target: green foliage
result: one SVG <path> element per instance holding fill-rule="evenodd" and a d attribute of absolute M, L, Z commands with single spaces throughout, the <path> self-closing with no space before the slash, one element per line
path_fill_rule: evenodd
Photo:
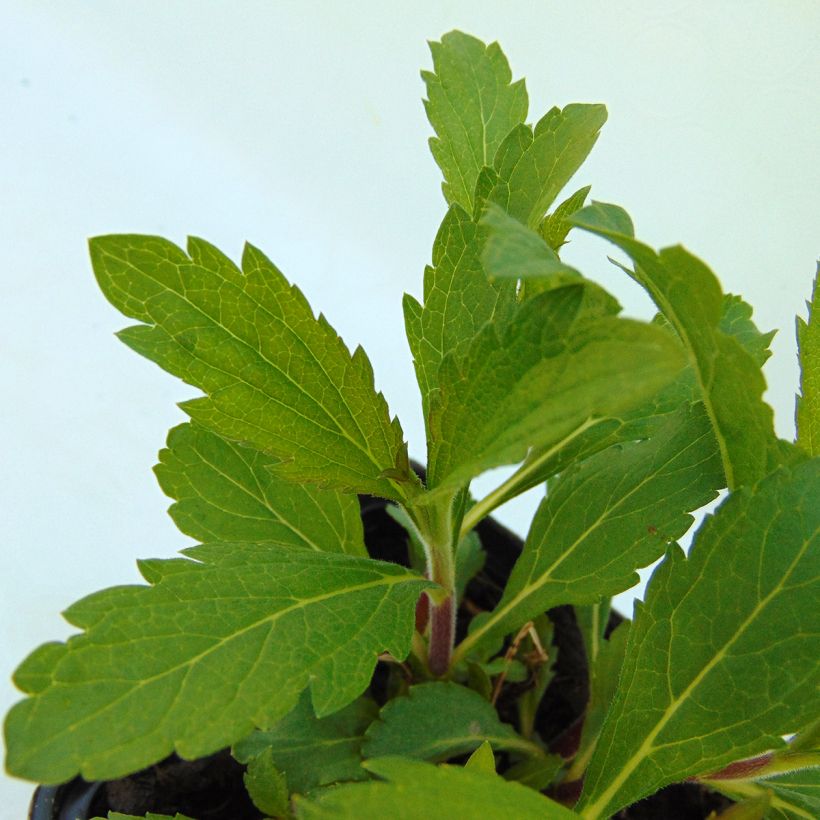
<path fill-rule="evenodd" d="M 316 717 L 307 692 L 305 692 L 294 709 L 267 731 L 256 731 L 239 741 L 232 750 L 235 758 L 244 764 L 262 753 L 269 752 L 274 765 L 285 774 L 291 791 L 295 793 L 306 793 L 318 787 L 338 782 L 364 779 L 368 775 L 361 767 L 361 749 L 366 728 L 377 718 L 377 704 L 364 696 L 338 711 L 321 719 Z"/>
<path fill-rule="evenodd" d="M 166 240 L 155 237 L 124 235 L 93 238 L 90 247 L 94 270 L 103 293 L 126 315 L 144 323 L 122 331 L 118 336 L 133 349 L 205 392 L 207 396 L 182 403 L 183 409 L 198 423 L 223 437 L 249 445 L 278 459 L 277 472 L 285 478 L 402 499 L 403 493 L 381 473 L 406 465 L 406 448 L 397 419 L 391 422 L 384 396 L 375 392 L 371 365 L 360 347 L 352 355 L 322 315 L 316 319 L 300 291 L 256 248 L 246 245 L 240 270 L 216 248 L 200 239 L 190 238 L 186 252 Z"/>
<path fill-rule="evenodd" d="M 433 682 L 411 687 L 406 696 L 395 698 L 382 709 L 378 721 L 373 723 L 368 730 L 363 750 L 365 758 L 375 758 L 395 755 L 434 761 L 444 761 L 455 756 L 472 752 L 486 740 L 496 749 L 532 755 L 544 755 L 539 746 L 519 736 L 512 727 L 501 722 L 493 706 L 478 694 L 463 686 L 448 682 Z"/>
<path fill-rule="evenodd" d="M 456 30 L 431 44 L 433 71 L 424 73 L 432 152 L 443 174 L 447 207 L 424 276 L 421 302 L 405 294 L 404 318 L 424 411 L 428 458 L 423 482 L 412 469 L 399 420 L 391 417 L 363 350 L 351 351 L 262 252 L 246 246 L 240 269 L 204 240 L 190 239 L 186 251 L 158 237 L 126 235 L 92 239 L 90 256 L 100 287 L 115 307 L 139 323 L 121 332 L 121 340 L 204 393 L 182 405 L 192 420 L 171 430 L 155 471 L 179 530 L 201 543 L 175 558 L 139 561 L 147 585 L 117 586 L 82 599 L 64 614 L 80 634 L 38 647 L 17 669 L 13 681 L 26 696 L 6 718 L 7 770 L 49 784 L 75 777 L 115 779 L 158 762 L 173 751 L 192 759 L 231 746 L 254 804 L 270 817 L 443 818 L 607 818 L 668 784 L 694 779 L 738 801 L 721 818 L 812 818 L 820 816 L 818 726 L 820 458 L 820 309 L 816 281 L 807 319 L 798 319 L 801 375 L 796 444 L 776 439 L 762 372 L 773 334 L 757 330 L 749 304 L 723 292 L 711 269 L 679 245 L 656 251 L 635 238 L 631 219 L 621 207 L 588 201 L 589 185 L 558 199 L 595 144 L 607 115 L 602 104 L 569 104 L 527 124 L 528 97 L 500 49 Z M 613 242 L 635 265 L 627 274 L 650 293 L 660 312 L 651 323 L 621 318 L 617 299 L 560 258 L 572 229 L 585 230 Z M 542 719 L 571 659 L 587 660 L 590 698 L 572 734 L 580 745 L 559 755 Z M 538 484 L 545 491 L 519 557 L 499 555 L 486 517 L 500 505 Z M 635 583 L 637 570 L 664 556 L 632 621 L 606 632 L 611 597 Z M 367 539 L 374 556 L 409 554 L 409 568 L 367 557 L 358 494 L 388 499 L 386 511 L 365 497 L 369 537 L 374 514 L 400 523 L 399 545 Z M 728 497 L 700 529 L 688 559 L 678 546 L 699 510 L 726 487 Z M 511 464 L 520 467 L 483 498 L 471 497 L 470 482 L 492 468 Z M 575 812 L 539 792 L 570 797 L 585 784 Z M 572 611 L 547 612 L 571 604 L 583 648 L 567 638 Z"/>
<path fill-rule="evenodd" d="M 310 802 L 302 800 L 297 802 L 297 816 L 302 820 L 321 820 L 325 818 L 354 817 L 364 820 L 381 820 L 386 816 L 400 820 L 444 820 L 479 817 L 489 820 L 509 820 L 510 816 L 522 820 L 570 820 L 578 815 L 532 790 L 497 776 L 470 769 L 444 765 L 436 767 L 430 764 L 403 758 L 383 758 L 367 762 L 368 769 L 386 781 L 341 786 Z"/>
<path fill-rule="evenodd" d="M 817 659 L 820 655 L 820 563 L 818 556 L 820 521 L 820 460 L 810 461 L 792 470 L 780 469 L 754 488 L 734 492 L 700 530 L 688 560 L 674 548 L 653 577 L 630 633 L 618 689 L 586 777 L 583 816 L 607 816 L 665 785 L 782 745 L 781 737 L 798 729 L 816 715 L 815 693 L 820 679 Z"/>
<path fill-rule="evenodd" d="M 314 710 L 321 716 L 342 708 L 366 689 L 379 652 L 386 650 L 403 659 L 409 651 L 415 601 L 427 582 L 401 567 L 369 559 L 263 544 L 210 544 L 185 550 L 193 560 L 154 563 L 153 586 L 120 587 L 102 591 L 73 605 L 64 616 L 83 631 L 57 652 L 48 647 L 49 664 L 29 698 L 14 706 L 7 719 L 8 769 L 18 775 L 55 784 L 80 773 L 88 779 L 111 779 L 139 769 L 177 751 L 184 757 L 205 756 L 237 741 L 255 727 L 271 726 L 294 706 L 300 692 L 310 683 Z M 17 677 L 18 686 L 25 686 L 31 676 Z"/>
<path fill-rule="evenodd" d="M 422 72 L 427 91 L 426 113 L 438 137 L 430 138 L 430 148 L 444 175 L 443 191 L 448 203 L 458 204 L 468 212 L 472 212 L 476 182 L 482 169 L 491 164 L 500 145 L 514 127 L 523 122 L 527 114 L 528 98 L 523 79 L 511 84 L 511 72 L 505 56 L 496 42 L 487 46 L 478 39 L 454 30 L 442 37 L 441 42 L 430 43 L 434 67 L 434 72 Z"/>
<path fill-rule="evenodd" d="M 161 450 L 155 472 L 162 488 L 175 502 L 169 512 L 180 530 L 193 538 L 209 541 L 275 542 L 283 545 L 366 556 L 359 507 L 355 497 L 280 478 L 274 471 L 276 460 L 256 450 L 226 440 L 194 424 L 182 424 L 169 432 L 167 449 Z"/>
<path fill-rule="evenodd" d="M 812 456 L 820 456 L 820 289 L 817 284 L 820 279 L 820 263 L 818 263 L 811 300 L 808 304 L 808 320 L 797 317 L 797 334 L 799 347 L 801 370 L 800 395 L 798 400 L 796 416 L 798 436 L 798 443 Z"/>
<path fill-rule="evenodd" d="M 635 271 L 626 271 L 646 289 L 664 316 L 676 330 L 688 353 L 721 451 L 727 483 L 730 488 L 758 481 L 780 462 L 773 427 L 772 409 L 762 401 L 765 382 L 757 362 L 743 348 L 739 341 L 723 333 L 719 328 L 724 298 L 716 278 L 706 265 L 680 246 L 655 251 L 635 239 L 631 221 L 623 209 L 603 203 L 594 203 L 572 216 L 572 224 L 606 238 L 629 255 L 635 264 Z"/>
<path fill-rule="evenodd" d="M 289 791 L 286 777 L 277 769 L 272 749 L 268 748 L 249 761 L 244 777 L 244 782 L 249 795 L 256 807 L 272 817 L 290 817 Z"/>

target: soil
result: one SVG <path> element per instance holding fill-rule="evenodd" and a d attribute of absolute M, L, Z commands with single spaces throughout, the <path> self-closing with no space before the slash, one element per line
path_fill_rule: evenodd
<path fill-rule="evenodd" d="M 242 783 L 244 768 L 226 750 L 197 761 L 185 761 L 173 756 L 158 764 L 121 780 L 106 782 L 97 789 L 88 817 L 105 817 L 110 810 L 142 816 L 148 811 L 173 815 L 177 812 L 202 820 L 260 820 L 263 816 L 251 803 Z M 553 677 L 536 715 L 536 729 L 554 753 L 570 755 L 578 743 L 583 712 L 589 694 L 586 656 L 572 607 L 562 606 L 547 612 L 554 625 L 553 655 L 557 656 Z M 516 535 L 491 519 L 480 523 L 477 532 L 488 553 L 484 568 L 468 585 L 466 595 L 472 606 L 487 611 L 495 606 L 523 543 Z M 671 786 L 617 814 L 620 820 L 701 820 L 731 804 L 729 800 L 694 784 L 684 783 Z M 385 501 L 361 497 L 366 546 L 373 557 L 406 565 L 409 561 L 405 531 L 384 512 Z M 501 716 L 512 721 L 513 706 L 517 693 L 512 685 L 506 688 L 498 704 Z M 373 678 L 372 694 L 380 701 L 384 699 L 388 673 L 380 663 Z M 471 614 L 462 607 L 457 617 L 457 635 L 464 636 Z M 610 632 L 623 618 L 613 611 L 607 628 Z M 68 820 L 59 810 L 59 792 L 52 820 Z"/>

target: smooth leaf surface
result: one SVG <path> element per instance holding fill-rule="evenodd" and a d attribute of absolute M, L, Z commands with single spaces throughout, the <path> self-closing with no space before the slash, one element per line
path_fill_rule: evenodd
<path fill-rule="evenodd" d="M 205 756 L 239 740 L 255 728 L 272 726 L 293 708 L 301 691 L 310 684 L 313 706 L 320 716 L 343 708 L 367 687 L 379 653 L 386 651 L 401 659 L 408 655 L 417 598 L 430 583 L 400 566 L 363 558 L 261 544 L 206 544 L 185 551 L 196 560 L 179 559 L 151 564 L 152 586 L 115 587 L 83 599 L 64 613 L 68 621 L 85 632 L 70 639 L 63 653 L 46 652 L 54 662 L 45 687 L 41 662 L 36 693 L 12 708 L 6 720 L 7 769 L 16 775 L 46 783 L 59 783 L 80 773 L 87 779 L 112 779 L 143 768 L 176 751 L 186 758 Z"/>
<path fill-rule="evenodd" d="M 276 766 L 286 774 L 290 788 L 294 793 L 304 793 L 317 787 L 339 782 L 366 779 L 367 773 L 361 766 L 361 751 L 365 730 L 377 718 L 378 708 L 372 700 L 362 697 L 337 712 L 322 718 L 316 718 L 309 696 L 305 693 L 291 712 L 266 731 L 256 731 L 234 745 L 233 756 L 243 764 L 268 749 Z"/>
<path fill-rule="evenodd" d="M 470 756 L 465 764 L 465 768 L 490 775 L 496 774 L 495 759 L 492 747 L 489 741 L 484 741 Z"/>
<path fill-rule="evenodd" d="M 501 722 L 494 707 L 475 691 L 451 682 L 431 682 L 410 687 L 407 695 L 390 700 L 381 711 L 378 719 L 367 731 L 363 752 L 366 759 L 395 755 L 435 761 L 444 761 L 454 756 L 472 752 L 487 740 L 494 749 L 513 751 L 529 755 L 542 754 L 540 747 L 518 735 L 510 725 Z"/>
<path fill-rule="evenodd" d="M 500 145 L 493 162 L 493 184 L 488 196 L 489 201 L 497 203 L 506 212 L 531 228 L 537 229 L 546 211 L 586 158 L 594 145 L 607 118 L 606 106 L 598 104 L 570 104 L 563 109 L 553 108 L 532 127 L 524 124 L 517 126 Z"/>
<path fill-rule="evenodd" d="M 289 479 L 398 499 L 404 495 L 399 485 L 381 476 L 384 471 L 402 465 L 407 455 L 398 420 L 391 421 L 384 397 L 375 391 L 371 366 L 361 347 L 351 354 L 323 316 L 315 317 L 304 297 L 261 252 L 247 244 L 240 270 L 214 247 L 199 239 L 189 239 L 187 253 L 167 240 L 150 236 L 123 235 L 94 238 L 91 242 L 91 259 L 101 289 L 115 307 L 143 324 L 125 329 L 118 335 L 126 344 L 207 395 L 180 405 L 197 423 L 230 440 L 245 443 L 279 460 L 278 472 Z"/>
<path fill-rule="evenodd" d="M 570 820 L 579 816 L 533 790 L 514 782 L 509 782 L 496 775 L 490 775 L 456 766 L 436 766 L 424 762 L 399 758 L 383 758 L 367 762 L 367 768 L 388 782 L 371 782 L 340 787 L 326 793 L 314 802 L 297 800 L 297 816 L 302 820 L 323 820 L 331 818 L 354 817 L 358 820 L 383 820 L 386 816 L 396 820 L 473 820 L 478 817 L 487 820 Z"/>
<path fill-rule="evenodd" d="M 276 766 L 271 749 L 269 748 L 250 760 L 243 777 L 245 787 L 254 805 L 262 812 L 273 817 L 286 817 L 290 815 L 289 791 L 286 777 Z"/>
<path fill-rule="evenodd" d="M 675 548 L 652 576 L 643 605 L 637 606 L 618 690 L 587 773 L 582 815 L 588 818 L 608 817 L 619 809 L 671 783 L 783 745 L 782 736 L 795 731 L 815 717 L 820 650 L 820 560 L 818 530 L 820 526 L 820 458 L 791 469 L 781 468 L 754 488 L 736 491 L 699 530 L 688 560 Z"/>
<path fill-rule="evenodd" d="M 755 483 L 780 463 L 771 409 L 762 399 L 765 381 L 758 365 L 737 340 L 719 330 L 724 297 L 717 279 L 706 265 L 679 245 L 657 252 L 635 239 L 631 221 L 625 211 L 617 206 L 594 202 L 570 218 L 574 225 L 607 239 L 629 255 L 635 264 L 635 271 L 626 271 L 646 289 L 662 313 L 677 331 L 687 351 L 699 385 L 702 397 L 714 427 L 729 488 Z"/>
<path fill-rule="evenodd" d="M 820 279 L 820 263 L 818 263 L 818 271 L 814 282 L 811 302 L 808 305 L 808 320 L 797 317 L 797 333 L 801 371 L 800 394 L 797 404 L 796 415 L 798 443 L 812 456 L 820 456 L 820 289 L 817 284 Z"/>
<path fill-rule="evenodd" d="M 429 141 L 432 153 L 444 176 L 443 191 L 448 204 L 457 204 L 471 213 L 477 177 L 482 168 L 491 165 L 500 144 L 511 130 L 526 118 L 528 105 L 527 93 L 523 79 L 513 82 L 508 63 L 497 42 L 487 45 L 475 38 L 457 30 L 442 36 L 441 42 L 430 42 L 434 68 L 433 72 L 422 71 L 427 93 L 425 107 L 428 118 L 437 135 Z"/>
<path fill-rule="evenodd" d="M 481 261 L 481 251 L 484 240 L 484 232 L 461 207 L 454 206 L 447 212 L 434 243 L 431 267 L 424 272 L 423 306 L 406 293 L 403 304 L 407 337 L 412 353 L 426 418 L 431 395 L 438 388 L 438 375 L 442 360 L 448 353 L 456 354 L 464 350 L 479 330 L 489 321 L 505 322 L 510 316 L 515 307 L 515 282 L 490 283 L 484 273 Z"/>
<path fill-rule="evenodd" d="M 560 277 L 559 282 L 570 284 L 579 280 L 581 276 L 576 270 L 561 262 L 557 254 L 538 233 L 528 228 L 515 218 L 507 214 L 497 205 L 489 203 L 480 223 L 489 230 L 482 254 L 483 267 L 488 277 L 504 279 Z"/>
<path fill-rule="evenodd" d="M 682 536 L 693 523 L 690 513 L 714 498 L 722 482 L 722 471 L 709 423 L 702 406 L 697 404 L 670 417 L 663 429 L 649 440 L 624 444 L 600 453 L 562 474 L 553 484 L 536 512 L 520 558 L 516 562 L 498 607 L 478 627 L 472 630 L 458 651 L 459 655 L 516 630 L 519 626 L 550 607 L 565 603 L 586 604 L 628 588 L 637 582 L 636 571 L 662 556 L 669 543 Z"/>
<path fill-rule="evenodd" d="M 154 469 L 163 491 L 176 501 L 168 511 L 182 533 L 203 541 L 266 541 L 321 551 L 365 555 L 359 503 L 355 496 L 283 479 L 272 470 L 277 461 L 257 450 L 228 441 L 190 422 L 170 430 L 166 448 L 159 453 L 160 462 Z"/>
<path fill-rule="evenodd" d="M 569 286 L 541 294 L 522 304 L 514 319 L 501 328 L 487 325 L 475 338 L 464 356 L 449 356 L 442 364 L 439 391 L 430 412 L 431 447 L 428 456 L 428 487 L 455 486 L 492 467 L 523 460 L 530 448 L 554 445 L 594 419 L 637 406 L 674 378 L 684 361 L 677 341 L 664 329 L 629 320 L 608 317 L 588 322 L 575 322 L 583 296 L 583 287 Z"/>

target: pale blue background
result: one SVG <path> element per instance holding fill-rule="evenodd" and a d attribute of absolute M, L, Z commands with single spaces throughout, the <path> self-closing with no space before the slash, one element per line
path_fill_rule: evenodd
<path fill-rule="evenodd" d="M 174 404 L 193 392 L 118 343 L 111 334 L 126 323 L 96 290 L 86 256 L 85 237 L 104 232 L 155 232 L 182 242 L 187 232 L 206 236 L 236 258 L 246 237 L 266 250 L 351 344 L 364 344 L 392 410 L 400 414 L 414 454 L 423 454 L 422 424 L 400 311 L 401 292 L 421 293 L 421 274 L 444 209 L 437 170 L 428 154 L 419 69 L 431 64 L 425 42 L 456 26 L 502 43 L 517 76 L 527 76 L 534 116 L 572 101 L 605 101 L 611 116 L 596 149 L 574 184 L 592 183 L 595 198 L 620 202 L 631 211 L 641 237 L 656 245 L 681 241 L 711 264 L 729 291 L 741 292 L 754 304 L 761 327 L 781 327 L 766 373 L 781 435 L 791 435 L 796 372 L 793 321 L 808 293 L 820 244 L 817 196 L 820 189 L 820 5 L 816 2 L 421 2 L 8 2 L 0 1 L 0 178 L 4 203 L 0 231 L 0 358 L 2 462 L 0 485 L 2 667 L 0 697 L 3 712 L 16 698 L 7 676 L 32 646 L 69 633 L 57 614 L 74 599 L 104 585 L 136 581 L 135 557 L 168 556 L 187 542 L 173 528 L 150 469 L 168 428 L 183 418 Z M 604 260 L 609 248 L 588 238 L 574 242 L 567 257 L 614 288 L 632 315 L 650 316 L 649 304 Z M 5 778 L 0 795 L 0 819 L 23 818 L 31 787 Z M 534 498 L 503 509 L 501 518 L 523 533 Z"/>

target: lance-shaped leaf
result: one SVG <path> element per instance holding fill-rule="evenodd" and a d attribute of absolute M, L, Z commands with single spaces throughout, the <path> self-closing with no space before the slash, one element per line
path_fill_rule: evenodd
<path fill-rule="evenodd" d="M 511 82 L 512 76 L 507 60 L 497 43 L 486 45 L 478 39 L 457 30 L 442 36 L 441 42 L 430 42 L 434 68 L 433 72 L 422 71 L 427 93 L 425 107 L 428 118 L 438 136 L 430 139 L 431 151 L 444 176 L 443 190 L 446 200 L 471 212 L 477 177 L 482 168 L 491 164 L 499 146 L 509 132 L 526 118 L 528 101 L 524 80 Z"/>
<path fill-rule="evenodd" d="M 485 233 L 460 207 L 454 206 L 447 213 L 435 240 L 431 267 L 426 268 L 424 279 L 424 305 L 420 305 L 411 295 L 404 296 L 405 325 L 420 388 L 426 418 L 432 393 L 437 387 L 439 369 L 445 354 L 462 352 L 483 325 L 491 320 L 502 322 L 509 318 L 515 306 L 515 282 L 490 283 L 484 273 L 480 257 Z"/>
<path fill-rule="evenodd" d="M 607 117 L 606 107 L 599 104 L 570 104 L 563 109 L 553 108 L 533 127 L 523 124 L 516 127 L 506 138 L 495 155 L 492 168 L 484 172 L 478 186 L 490 201 L 497 203 L 506 212 L 534 230 L 538 228 L 546 211 L 589 154 Z"/>
<path fill-rule="evenodd" d="M 539 233 L 553 250 L 558 251 L 566 242 L 567 235 L 573 226 L 569 219 L 574 213 L 584 207 L 588 195 L 592 186 L 585 186 L 578 190 L 557 206 L 555 210 L 544 219 L 539 227 Z"/>
<path fill-rule="evenodd" d="M 282 479 L 272 469 L 276 461 L 260 451 L 228 441 L 195 424 L 184 424 L 170 430 L 166 449 L 161 450 L 155 472 L 164 492 L 176 501 L 168 511 L 182 532 L 200 541 L 234 541 L 249 542 L 266 541 L 323 551 L 365 555 L 359 503 L 355 496 Z"/>
<path fill-rule="evenodd" d="M 594 203 L 575 214 L 570 220 L 577 226 L 606 238 L 629 255 L 635 264 L 635 271 L 626 271 L 646 289 L 662 313 L 678 333 L 687 351 L 696 376 L 702 397 L 714 427 L 729 488 L 755 483 L 774 468 L 780 461 L 771 408 L 762 399 L 765 381 L 758 365 L 737 340 L 724 334 L 719 328 L 724 298 L 716 277 L 706 265 L 679 245 L 657 252 L 635 239 L 631 221 L 624 210 L 614 205 Z"/>
<path fill-rule="evenodd" d="M 317 719 L 308 696 L 306 692 L 292 711 L 268 730 L 254 732 L 233 747 L 233 756 L 243 764 L 264 752 L 269 751 L 275 765 L 286 775 L 291 792 L 304 793 L 317 787 L 344 781 L 353 781 L 367 778 L 367 773 L 361 766 L 361 751 L 365 730 L 377 718 L 378 706 L 364 696 L 331 715 Z"/>
<path fill-rule="evenodd" d="M 705 771 L 716 771 L 733 761 L 783 746 L 782 736 L 794 732 L 815 717 L 820 655 L 820 536 L 820 458 L 791 469 L 781 468 L 754 488 L 737 490 L 700 529 L 688 560 L 675 548 L 652 576 L 643 605 L 637 605 L 618 690 L 587 773 L 582 815 L 589 818 L 605 817 L 666 785 Z"/>
<path fill-rule="evenodd" d="M 479 333 L 463 357 L 449 356 L 442 364 L 439 391 L 430 413 L 431 447 L 428 459 L 428 486 L 455 486 L 492 467 L 523 460 L 530 447 L 545 447 L 558 442 L 592 420 L 636 406 L 673 379 L 683 362 L 679 344 L 667 330 L 642 323 L 612 317 L 576 322 L 583 295 L 583 286 L 569 286 L 544 293 L 524 303 L 513 320 L 500 328 L 489 324 Z"/>
<path fill-rule="evenodd" d="M 648 440 L 624 444 L 600 453 L 562 474 L 551 487 L 535 515 L 520 558 L 514 567 L 499 606 L 470 633 L 457 652 L 460 657 L 476 647 L 503 636 L 550 607 L 565 603 L 586 604 L 627 589 L 638 581 L 635 570 L 661 557 L 670 542 L 682 536 L 692 524 L 691 512 L 713 499 L 722 482 L 722 471 L 710 426 L 701 404 L 674 414 L 657 434 Z"/>
<path fill-rule="evenodd" d="M 11 710 L 6 721 L 7 768 L 16 775 L 47 783 L 61 782 L 81 773 L 86 779 L 110 779 L 144 768 L 176 750 L 187 759 L 205 756 L 246 736 L 255 727 L 269 727 L 293 708 L 301 691 L 310 684 L 314 710 L 322 716 L 344 707 L 367 687 L 379 653 L 386 651 L 401 659 L 408 653 L 418 595 L 430 583 L 400 566 L 357 557 L 263 544 L 206 544 L 185 551 L 196 560 L 181 559 L 151 563 L 152 586 L 117 587 L 92 595 L 69 608 L 65 618 L 85 632 L 71 638 L 59 653 L 50 644 L 23 667 L 39 667 L 39 676 L 17 678 L 18 686 L 34 681 L 37 690 Z M 47 684 L 45 662 L 51 661 Z"/>
<path fill-rule="evenodd" d="M 800 395 L 798 399 L 796 413 L 798 443 L 812 456 L 820 456 L 820 289 L 817 284 L 820 279 L 820 263 L 818 263 L 817 274 L 814 281 L 812 299 L 808 306 L 808 320 L 797 317 L 797 333 L 801 374 Z"/>
<path fill-rule="evenodd" d="M 126 315 L 144 323 L 119 332 L 124 343 L 204 392 L 207 396 L 182 403 L 183 409 L 201 425 L 230 440 L 247 443 L 281 461 L 277 472 L 291 479 L 400 499 L 403 492 L 381 473 L 404 464 L 406 453 L 398 420 L 391 421 L 384 397 L 375 391 L 371 366 L 361 347 L 351 354 L 323 316 L 316 318 L 302 295 L 259 250 L 246 245 L 241 271 L 214 247 L 199 239 L 189 239 L 188 254 L 165 239 L 125 234 L 92 239 L 91 256 L 98 283 L 109 300 Z"/>
<path fill-rule="evenodd" d="M 617 300 L 594 282 L 584 279 L 578 271 L 560 261 L 556 253 L 539 234 L 505 213 L 499 206 L 489 203 L 480 223 L 487 230 L 487 237 L 482 252 L 481 259 L 486 276 L 499 281 L 522 279 L 526 298 L 564 285 L 583 283 L 585 288 L 581 312 L 588 316 L 614 315 L 620 312 L 620 306 Z"/>
<path fill-rule="evenodd" d="M 443 765 L 437 766 L 422 761 L 391 757 L 367 761 L 365 765 L 372 773 L 386 780 L 341 786 L 327 792 L 314 801 L 297 800 L 297 817 L 301 820 L 323 820 L 327 818 L 354 817 L 358 820 L 383 820 L 386 816 L 397 820 L 452 820 L 456 818 L 481 818 L 485 820 L 577 820 L 577 814 L 531 789 L 498 776 L 456 766 Z"/>
<path fill-rule="evenodd" d="M 382 710 L 378 719 L 367 731 L 363 752 L 368 759 L 393 755 L 437 761 L 444 761 L 452 757 L 472 752 L 487 740 L 494 749 L 512 751 L 529 755 L 543 756 L 543 750 L 534 743 L 523 738 L 509 725 L 501 722 L 494 707 L 478 693 L 463 686 L 450 682 L 432 682 L 411 687 L 406 696 L 394 698 Z"/>
<path fill-rule="evenodd" d="M 755 780 L 725 781 L 713 780 L 708 782 L 709 787 L 719 791 L 736 800 L 751 799 L 762 796 L 769 795 L 771 808 L 766 815 L 767 820 L 816 820 L 820 815 L 820 768 L 810 768 L 773 777 Z"/>

